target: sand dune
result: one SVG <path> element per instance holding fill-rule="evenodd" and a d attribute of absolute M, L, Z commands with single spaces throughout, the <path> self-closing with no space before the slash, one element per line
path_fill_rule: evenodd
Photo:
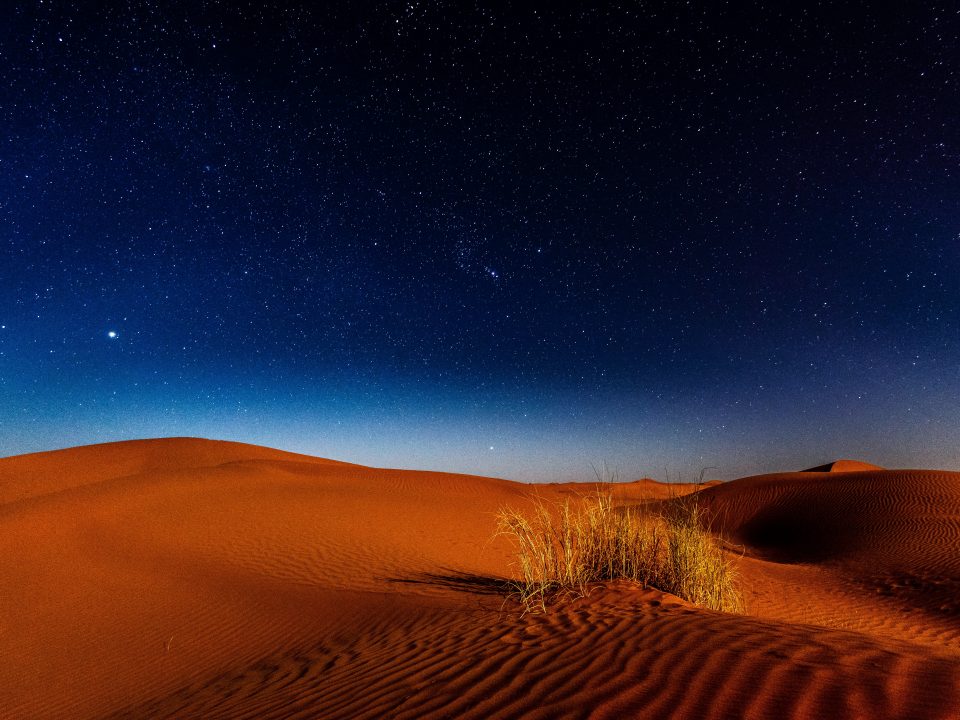
<path fill-rule="evenodd" d="M 861 461 L 846 459 L 841 459 L 826 464 L 805 470 L 804 472 L 851 472 L 871 470 L 882 470 L 885 468 Z"/>
<path fill-rule="evenodd" d="M 960 651 L 960 473 L 922 470 L 866 470 L 839 474 L 791 473 L 746 478 L 705 490 L 702 497 L 711 506 L 716 528 L 745 552 L 745 572 L 753 589 L 774 585 L 755 603 L 754 612 L 765 612 L 768 616 L 862 630 Z M 776 586 L 793 586 L 809 608 L 801 613 L 797 602 L 772 602 Z"/>
<path fill-rule="evenodd" d="M 511 547 L 493 534 L 497 508 L 591 490 L 578 484 L 530 485 L 463 475 L 373 469 L 234 443 L 172 438 L 95 446 L 0 459 L 0 653 L 0 718 L 133 718 L 704 717 L 956 717 L 960 709 L 960 473 L 872 470 L 772 475 L 713 485 L 700 493 L 740 563 L 748 614 L 726 615 L 696 608 L 671 596 L 617 582 L 596 589 L 589 597 L 557 605 L 548 615 L 524 615 L 502 594 L 502 579 L 511 574 Z M 678 490 L 646 480 L 619 485 L 616 497 L 625 504 L 661 500 Z"/>

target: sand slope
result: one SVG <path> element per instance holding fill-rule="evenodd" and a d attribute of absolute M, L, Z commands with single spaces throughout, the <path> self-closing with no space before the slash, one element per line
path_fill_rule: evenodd
<path fill-rule="evenodd" d="M 807 469 L 802 472 L 851 472 L 871 470 L 882 470 L 885 468 L 861 461 L 848 459 L 841 459 L 823 465 Z"/>
<path fill-rule="evenodd" d="M 744 570 L 752 588 L 760 593 L 752 611 L 781 619 L 797 619 L 921 642 L 956 652 L 960 646 L 960 473 L 922 470 L 868 470 L 837 473 L 790 473 L 746 478 L 705 490 L 701 496 L 711 507 L 716 528 L 745 553 Z M 776 587 L 795 588 L 796 602 L 776 602 Z"/>
<path fill-rule="evenodd" d="M 698 609 L 658 592 L 615 583 L 539 616 L 522 616 L 502 595 L 502 578 L 511 573 L 509 544 L 492 536 L 497 507 L 590 490 L 572 485 L 532 485 L 461 475 L 371 469 L 233 443 L 174 439 L 95 446 L 0 459 L 0 653 L 0 718 L 189 717 L 255 718 L 452 717 L 954 717 L 960 710 L 960 647 L 957 606 L 930 598 L 958 581 L 960 476 L 954 473 L 876 471 L 766 476 L 716 485 L 701 491 L 719 525 L 740 554 L 749 615 L 731 616 Z M 640 480 L 617 488 L 624 504 L 660 499 L 675 490 Z"/>

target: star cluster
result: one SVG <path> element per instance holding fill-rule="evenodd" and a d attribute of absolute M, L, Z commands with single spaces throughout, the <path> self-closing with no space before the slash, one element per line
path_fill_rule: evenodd
<path fill-rule="evenodd" d="M 582 477 L 601 459 L 632 475 L 690 474 L 708 464 L 724 477 L 824 462 L 846 454 L 889 465 L 960 466 L 960 69 L 960 11 L 947 2 L 904 7 L 654 2 L 561 10 L 552 3 L 124 3 L 106 11 L 100 3 L 14 2 L 0 39 L 0 455 L 128 437 L 190 434 L 248 441 L 371 464 L 469 471 L 526 479 Z"/>

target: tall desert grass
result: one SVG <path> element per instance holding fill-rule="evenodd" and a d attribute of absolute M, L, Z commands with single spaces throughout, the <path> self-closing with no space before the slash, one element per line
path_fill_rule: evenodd
<path fill-rule="evenodd" d="M 585 595 L 591 583 L 606 580 L 627 579 L 671 593 L 705 607 L 730 612 L 741 611 L 742 605 L 732 565 L 714 538 L 706 529 L 704 511 L 694 495 L 677 497 L 657 505 L 655 509 L 643 507 L 616 507 L 612 483 L 598 483 L 595 494 L 549 505 L 541 500 L 534 503 L 532 513 L 504 507 L 498 512 L 498 533 L 511 537 L 516 545 L 519 579 L 512 584 L 516 594 L 528 611 L 545 610 L 548 602 L 559 595 Z"/>

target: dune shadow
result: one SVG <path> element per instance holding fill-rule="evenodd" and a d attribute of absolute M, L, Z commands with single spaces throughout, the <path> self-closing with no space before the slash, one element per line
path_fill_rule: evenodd
<path fill-rule="evenodd" d="M 505 595 L 514 590 L 514 582 L 505 578 L 481 575 L 445 569 L 441 573 L 420 573 L 413 577 L 401 578 L 385 578 L 386 582 L 411 585 L 429 586 L 477 595 Z"/>

